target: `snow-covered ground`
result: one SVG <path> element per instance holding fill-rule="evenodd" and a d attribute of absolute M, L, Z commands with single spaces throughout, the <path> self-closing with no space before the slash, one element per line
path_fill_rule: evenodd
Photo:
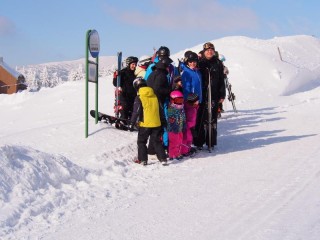
<path fill-rule="evenodd" d="M 95 124 L 94 119 L 89 118 L 89 137 L 85 138 L 85 81 L 67 82 L 54 88 L 43 88 L 38 92 L 23 92 L 12 95 L 0 95 L 0 239 L 81 239 L 148 240 L 152 239 L 193 240 L 232 240 L 236 239 L 251 240 L 296 240 L 301 239 L 320 240 L 320 127 L 318 121 L 320 117 L 320 39 L 308 36 L 293 36 L 264 40 L 236 37 L 223 38 L 214 41 L 217 50 L 225 55 L 230 73 L 229 78 L 236 96 L 236 103 L 239 113 L 234 115 L 230 102 L 225 103 L 225 112 L 218 124 L 218 145 L 212 153 L 200 152 L 195 157 L 172 163 L 166 168 L 153 159 L 147 167 L 134 164 L 132 160 L 136 154 L 136 133 L 120 131 L 103 123 Z M 112 114 L 114 94 L 111 77 L 100 78 L 99 89 L 99 111 Z M 94 108 L 95 85 L 90 82 L 90 109 Z M 174 61 L 183 56 L 184 50 L 171 56 Z M 201 44 L 191 49 L 195 51 L 201 50 Z M 279 58 L 278 47 L 281 53 L 283 61 Z"/>

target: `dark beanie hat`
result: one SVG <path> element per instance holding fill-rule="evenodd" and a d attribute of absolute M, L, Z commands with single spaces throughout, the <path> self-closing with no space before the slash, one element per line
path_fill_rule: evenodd
<path fill-rule="evenodd" d="M 187 101 L 191 103 L 193 103 L 199 100 L 199 98 L 197 94 L 193 93 L 189 93 L 187 97 Z"/>

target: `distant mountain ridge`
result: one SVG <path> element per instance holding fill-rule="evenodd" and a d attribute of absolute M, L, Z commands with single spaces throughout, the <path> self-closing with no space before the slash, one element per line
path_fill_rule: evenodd
<path fill-rule="evenodd" d="M 281 94 L 285 95 L 292 94 L 299 91 L 312 89 L 320 85 L 320 39 L 312 36 L 304 35 L 293 36 L 277 37 L 267 40 L 257 39 L 241 36 L 233 36 L 212 40 L 217 51 L 225 56 L 226 60 L 225 65 L 229 68 L 230 72 L 229 77 L 233 85 L 237 88 L 242 88 L 242 84 L 236 81 L 240 77 L 252 82 L 252 87 L 259 89 L 271 89 L 273 94 Z M 85 58 L 72 61 L 53 62 L 34 65 L 30 65 L 16 68 L 16 70 L 22 73 L 25 77 L 30 90 L 35 92 L 43 87 L 53 87 L 67 81 L 76 81 L 85 79 Z M 99 59 L 99 77 L 103 77 L 110 76 L 116 68 L 117 64 L 117 56 L 101 56 Z M 178 59 L 183 58 L 184 52 L 188 50 L 198 52 L 202 49 L 203 43 L 170 55 L 175 65 L 178 66 Z M 264 79 L 263 85 L 256 86 L 255 79 L 260 78 Z M 306 78 L 302 80 L 297 80 L 302 77 Z M 261 63 L 256 65 L 257 60 Z"/>
<path fill-rule="evenodd" d="M 36 91 L 44 87 L 53 87 L 67 81 L 76 81 L 85 79 L 85 58 L 72 61 L 54 62 L 33 65 L 29 65 L 15 68 L 16 70 L 24 75 L 29 88 L 32 91 Z M 103 56 L 99 58 L 99 77 L 105 77 L 113 73 L 116 68 L 117 60 L 117 56 Z"/>

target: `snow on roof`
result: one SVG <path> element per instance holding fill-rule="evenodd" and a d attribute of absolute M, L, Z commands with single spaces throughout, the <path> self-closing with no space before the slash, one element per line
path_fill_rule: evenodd
<path fill-rule="evenodd" d="M 7 64 L 3 61 L 3 57 L 0 57 L 0 66 L 1 66 L 8 72 L 13 76 L 16 78 L 17 78 L 22 74 L 18 72 L 12 68 Z"/>

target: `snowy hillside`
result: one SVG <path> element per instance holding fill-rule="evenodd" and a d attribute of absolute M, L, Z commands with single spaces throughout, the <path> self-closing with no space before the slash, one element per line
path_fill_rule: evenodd
<path fill-rule="evenodd" d="M 117 130 L 103 123 L 95 124 L 94 119 L 89 118 L 89 137 L 85 139 L 85 80 L 65 82 L 53 88 L 43 88 L 36 92 L 23 92 L 11 95 L 0 95 L 1 118 L 0 123 L 0 239 L 111 239 L 118 240 L 129 239 L 144 240 L 155 239 L 178 240 L 233 240 L 237 239 L 252 240 L 296 240 L 301 239 L 318 240 L 320 235 L 320 128 L 318 123 L 320 102 L 320 40 L 310 36 L 291 36 L 266 40 L 252 39 L 244 37 L 230 37 L 213 40 L 217 50 L 227 58 L 225 64 L 230 70 L 229 78 L 236 96 L 236 105 L 239 113 L 234 115 L 230 102 L 226 101 L 224 107 L 226 111 L 218 124 L 218 145 L 212 153 L 202 151 L 194 157 L 171 163 L 166 168 L 151 158 L 150 165 L 144 167 L 131 162 L 136 154 L 136 133 Z M 111 74 L 99 78 L 99 111 L 113 114 L 114 91 Z M 71 62 L 52 63 L 29 67 L 41 70 L 44 65 L 47 69 L 66 78 L 68 72 L 83 64 L 84 59 Z M 94 108 L 95 85 L 89 84 L 90 109 Z M 114 57 L 100 57 L 101 65 L 112 66 Z M 183 55 L 186 49 L 171 56 L 176 63 Z M 197 52 L 201 50 L 202 43 L 190 49 Z M 283 58 L 281 62 L 278 47 Z"/>
<path fill-rule="evenodd" d="M 25 76 L 27 83 L 29 87 L 29 91 L 37 91 L 43 87 L 54 87 L 67 81 L 77 81 L 85 79 L 85 59 L 79 59 L 74 61 L 54 62 L 41 64 L 37 65 L 33 65 L 18 67 L 16 69 Z M 99 77 L 105 77 L 112 74 L 116 68 L 117 60 L 117 56 L 107 56 L 99 58 Z"/>

